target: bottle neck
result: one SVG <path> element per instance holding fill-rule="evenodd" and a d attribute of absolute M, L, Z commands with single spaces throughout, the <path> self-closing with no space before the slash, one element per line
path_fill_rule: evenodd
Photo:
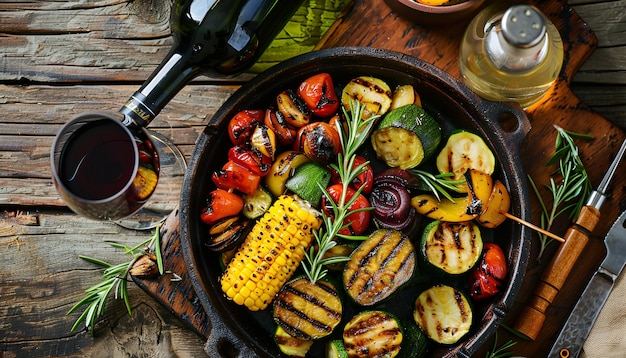
<path fill-rule="evenodd" d="M 548 40 L 545 34 L 537 43 L 532 46 L 527 47 L 517 46 L 509 42 L 506 38 L 498 22 L 495 22 L 486 33 L 485 40 L 486 53 L 493 65 L 500 70 L 507 72 L 523 72 L 534 68 L 545 60 L 548 52 Z"/>
<path fill-rule="evenodd" d="M 184 56 L 174 48 L 153 73 L 144 83 L 140 89 L 133 94 L 120 110 L 124 115 L 124 125 L 137 128 L 147 126 L 173 97 L 181 90 L 183 86 L 199 73 L 199 67 L 190 65 Z"/>
<path fill-rule="evenodd" d="M 165 59 L 151 76 L 119 111 L 125 115 L 124 125 L 131 127 L 146 127 L 162 109 L 180 90 L 188 82 L 200 73 L 224 77 L 230 77 L 241 73 L 250 68 L 300 6 L 304 0 L 242 0 L 214 1 L 204 0 L 175 0 L 172 9 L 171 27 L 175 38 L 175 45 Z"/>

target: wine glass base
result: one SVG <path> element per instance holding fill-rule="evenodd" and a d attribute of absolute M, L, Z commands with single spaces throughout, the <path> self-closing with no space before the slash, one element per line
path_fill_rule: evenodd
<path fill-rule="evenodd" d="M 150 130 L 146 131 L 154 145 L 159 157 L 160 169 L 158 184 L 154 192 L 143 207 L 135 213 L 129 216 L 114 222 L 118 225 L 128 229 L 137 230 L 149 230 L 155 228 L 167 218 L 172 211 L 178 207 L 181 189 L 187 165 L 184 157 L 177 147 L 169 140 L 160 134 Z M 173 202 L 172 198 L 177 198 Z"/>

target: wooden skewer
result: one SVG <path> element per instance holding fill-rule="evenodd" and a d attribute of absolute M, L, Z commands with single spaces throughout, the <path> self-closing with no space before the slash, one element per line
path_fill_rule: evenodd
<path fill-rule="evenodd" d="M 562 238 L 533 224 L 531 223 L 516 217 L 517 216 L 512 215 L 507 212 L 500 211 L 501 214 L 508 218 L 528 227 L 539 232 L 560 242 L 564 242 L 566 241 Z"/>

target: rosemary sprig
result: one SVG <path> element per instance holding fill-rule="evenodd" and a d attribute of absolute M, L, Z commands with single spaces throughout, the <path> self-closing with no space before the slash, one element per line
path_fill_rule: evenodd
<path fill-rule="evenodd" d="M 124 302 L 129 315 L 131 314 L 131 308 L 127 289 L 128 275 L 135 262 L 144 255 L 148 253 L 142 248 L 155 246 L 154 252 L 156 259 L 159 273 L 163 275 L 163 264 L 160 246 L 160 227 L 157 227 L 153 236 L 133 247 L 128 246 L 114 242 L 108 242 L 112 247 L 121 249 L 133 257 L 130 261 L 121 263 L 114 265 L 102 260 L 90 257 L 80 255 L 79 257 L 84 260 L 105 268 L 102 275 L 103 279 L 101 282 L 85 290 L 86 296 L 75 304 L 66 314 L 70 314 L 82 307 L 86 306 L 83 312 L 77 319 L 71 329 L 72 333 L 83 322 L 85 322 L 86 328 L 93 333 L 94 325 L 97 318 L 103 316 L 107 299 L 113 291 L 115 300 L 121 298 Z"/>
<path fill-rule="evenodd" d="M 516 343 L 515 341 L 509 340 L 499 347 L 497 346 L 498 338 L 498 334 L 496 330 L 495 336 L 494 343 L 493 347 L 491 351 L 487 352 L 485 358 L 500 358 L 511 357 L 514 352 L 505 350 L 512 348 Z"/>
<path fill-rule="evenodd" d="M 362 240 L 366 238 L 362 236 L 346 236 L 338 233 L 350 223 L 344 224 L 344 219 L 354 213 L 366 210 L 371 210 L 371 208 L 348 210 L 356 200 L 361 192 L 361 188 L 348 200 L 347 195 L 349 183 L 357 176 L 364 171 L 368 162 L 354 167 L 354 162 L 358 148 L 368 139 L 372 128 L 379 116 L 373 116 L 366 119 L 362 118 L 364 107 L 360 102 L 354 100 L 351 104 L 350 113 L 344 112 L 347 124 L 345 130 L 341 124 L 337 125 L 343 152 L 338 154 L 337 164 L 330 164 L 332 168 L 338 172 L 342 185 L 342 192 L 337 204 L 332 200 L 330 195 L 325 188 L 321 188 L 332 207 L 332 217 L 323 213 L 322 217 L 323 223 L 319 230 L 314 233 L 317 246 L 317 250 L 313 245 L 306 254 L 302 265 L 307 278 L 313 283 L 325 276 L 327 272 L 325 265 L 347 261 L 349 258 L 344 256 L 324 258 L 325 253 L 336 245 L 335 237 L 339 237 L 354 240 Z"/>
<path fill-rule="evenodd" d="M 549 231 L 555 221 L 560 215 L 569 211 L 569 218 L 573 219 L 577 217 L 593 188 L 582 161 L 579 156 L 579 150 L 575 143 L 574 138 L 589 140 L 594 137 L 568 131 L 555 125 L 557 132 L 554 154 L 548 160 L 546 165 L 559 164 L 551 176 L 549 182 L 546 186 L 552 197 L 552 204 L 549 208 L 542 198 L 537 186 L 529 175 L 529 181 L 533 190 L 539 201 L 542 210 L 540 222 L 541 228 Z M 537 260 L 541 260 L 542 255 L 553 239 L 539 232 L 539 239 L 541 244 Z"/>
<path fill-rule="evenodd" d="M 428 190 L 432 192 L 439 201 L 441 199 L 440 195 L 455 203 L 454 199 L 449 192 L 461 193 L 466 192 L 459 186 L 467 182 L 465 179 L 459 180 L 450 180 L 446 178 L 453 177 L 453 173 L 434 174 L 414 168 L 408 170 L 408 171 L 421 180 L 420 183 Z"/>

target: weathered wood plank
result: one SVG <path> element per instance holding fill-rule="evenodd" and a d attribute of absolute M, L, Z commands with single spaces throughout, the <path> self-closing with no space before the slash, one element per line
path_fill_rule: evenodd
<path fill-rule="evenodd" d="M 203 339 L 191 331 L 166 309 L 133 284 L 128 285 L 133 316 L 129 318 L 123 303 L 110 296 L 104 317 L 96 326 L 96 336 L 87 333 L 82 326 L 73 334 L 69 330 L 81 312 L 65 315 L 71 306 L 80 300 L 83 294 L 76 287 L 86 288 L 100 281 L 101 269 L 79 258 L 78 255 L 92 256 L 116 264 L 129 259 L 124 254 L 104 242 L 108 240 L 136 244 L 146 239 L 152 233 L 127 230 L 111 223 L 91 221 L 72 214 L 33 213 L 24 215 L 31 220 L 18 220 L 12 213 L 0 212 L 0 275 L 4 277 L 0 286 L 0 329 L 2 333 L 2 357 L 48 356 L 52 357 L 71 356 L 91 357 L 133 355 L 141 352 L 147 356 L 167 356 L 196 357 L 202 355 Z"/>

